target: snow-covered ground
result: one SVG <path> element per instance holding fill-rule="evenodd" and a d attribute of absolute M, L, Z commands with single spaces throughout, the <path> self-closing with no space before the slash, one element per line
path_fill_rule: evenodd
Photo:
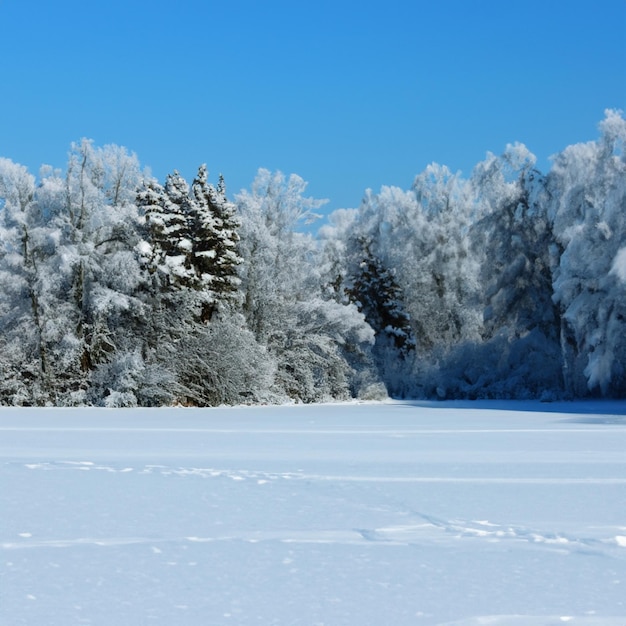
<path fill-rule="evenodd" d="M 626 626 L 626 403 L 535 404 L 531 403 L 397 403 L 248 408 L 121 410 L 4 409 L 0 411 L 0 625 L 63 626 L 90 624 L 101 626 L 321 625 L 388 626 L 445 624 L 527 626 L 563 625 Z"/>

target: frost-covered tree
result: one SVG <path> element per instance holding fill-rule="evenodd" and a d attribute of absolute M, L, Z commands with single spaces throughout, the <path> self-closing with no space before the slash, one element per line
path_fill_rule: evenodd
<path fill-rule="evenodd" d="M 66 177 L 45 167 L 38 185 L 22 168 L 22 181 L 28 181 L 29 192 L 16 204 L 15 184 L 12 192 L 5 186 L 2 218 L 7 229 L 2 234 L 2 245 L 12 253 L 3 256 L 5 276 L 12 276 L 15 286 L 20 285 L 13 298 L 4 297 L 2 305 L 24 312 L 20 317 L 23 328 L 9 324 L 3 325 L 2 340 L 9 345 L 19 331 L 25 350 L 21 356 L 13 351 L 11 359 L 13 371 L 20 371 L 20 378 L 31 391 L 30 397 L 20 399 L 20 394 L 14 394 L 10 402 L 70 404 L 86 402 L 93 373 L 133 342 L 128 330 L 129 319 L 139 314 L 141 304 L 132 294 L 141 278 L 134 248 L 136 241 L 136 210 L 132 201 L 139 178 L 139 169 L 136 157 L 117 147 L 94 148 L 90 141 L 72 145 Z"/>
<path fill-rule="evenodd" d="M 570 395 L 583 395 L 589 392 L 623 396 L 626 392 L 626 294 L 623 276 L 623 261 L 626 244 L 626 122 L 621 112 L 609 110 L 600 126 L 601 135 L 597 141 L 569 146 L 555 158 L 547 183 L 550 196 L 549 211 L 556 240 L 553 250 L 556 267 L 554 278 L 554 299 L 561 311 L 560 336 L 564 362 L 564 378 Z"/>
<path fill-rule="evenodd" d="M 416 337 L 419 346 L 438 360 L 445 359 L 446 353 L 461 342 L 474 341 L 479 335 L 481 324 L 477 295 L 479 283 L 479 265 L 472 249 L 469 231 L 474 218 L 474 204 L 469 185 L 458 173 L 452 173 L 447 167 L 433 164 L 415 178 L 411 191 L 419 208 L 420 215 L 411 220 L 418 229 L 414 245 L 410 247 L 410 265 L 402 271 L 410 286 L 412 298 L 409 310 L 411 317 L 418 326 Z M 412 267 L 416 274 L 411 277 Z"/>
<path fill-rule="evenodd" d="M 180 338 L 172 357 L 177 364 L 177 378 L 173 387 L 176 393 L 176 402 L 194 406 L 215 406 L 225 404 L 247 404 L 272 401 L 274 397 L 271 390 L 275 374 L 273 360 L 268 357 L 266 349 L 257 342 L 252 334 L 246 327 L 244 316 L 227 309 L 222 309 L 213 316 L 209 323 L 194 324 Z"/>
<path fill-rule="evenodd" d="M 479 215 L 481 219 L 473 225 L 472 234 L 481 259 L 481 280 L 485 288 L 485 337 L 493 336 L 501 327 L 508 327 L 513 334 L 518 335 L 537 325 L 551 331 L 555 324 L 555 316 L 551 300 L 551 281 L 550 262 L 551 230 L 546 211 L 544 177 L 534 168 L 535 158 L 523 145 L 508 145 L 506 150 L 499 158 L 491 154 L 476 167 L 471 180 L 476 198 L 480 206 Z"/>
<path fill-rule="evenodd" d="M 317 241 L 299 228 L 324 202 L 306 197 L 303 179 L 261 169 L 251 188 L 229 203 L 222 178 L 213 186 L 203 164 L 191 186 L 175 171 L 162 185 L 142 172 L 136 156 L 117 146 L 96 147 L 87 139 L 72 145 L 65 174 L 43 167 L 38 181 L 24 167 L 0 158 L 0 403 L 126 406 L 174 404 L 205 405 L 292 399 L 307 402 L 356 396 L 381 397 L 381 379 L 394 395 L 453 397 L 522 397 L 557 394 L 563 386 L 569 395 L 626 395 L 626 123 L 621 112 L 607 111 L 598 141 L 571 146 L 558 155 L 547 178 L 535 169 L 534 158 L 522 144 L 509 145 L 501 156 L 488 155 L 468 180 L 435 163 L 417 176 L 410 190 L 384 186 L 378 193 L 367 191 L 359 209 L 336 211 Z"/>
<path fill-rule="evenodd" d="M 38 250 L 41 242 L 40 215 L 35 202 L 35 178 L 24 167 L 2 157 L 0 161 L 0 312 L 0 403 L 14 405 L 44 404 L 48 398 L 48 387 L 50 383 L 50 366 L 45 339 L 45 322 L 40 301 L 42 276 L 38 264 Z"/>
<path fill-rule="evenodd" d="M 478 264 L 473 256 L 468 235 L 473 206 L 468 196 L 468 183 L 444 167 L 432 165 L 416 178 L 411 189 L 407 191 L 394 187 L 384 187 L 376 194 L 367 190 L 350 235 L 355 242 L 364 241 L 384 272 L 393 277 L 394 289 L 399 296 L 389 300 L 410 323 L 412 351 L 410 357 L 400 371 L 392 372 L 387 358 L 383 375 L 391 389 L 406 395 L 420 395 L 434 393 L 439 372 L 445 367 L 449 353 L 462 341 L 472 341 L 478 338 L 481 325 L 477 298 L 478 284 Z M 350 288 L 364 270 L 363 259 L 357 255 L 358 263 L 350 262 L 346 282 Z M 404 323 L 398 320 L 399 331 Z"/>
<path fill-rule="evenodd" d="M 291 302 L 300 298 L 318 286 L 316 269 L 310 262 L 315 250 L 315 244 L 311 236 L 296 231 L 297 225 L 308 218 L 324 202 L 303 196 L 307 184 L 295 174 L 286 179 L 281 172 L 273 173 L 261 168 L 249 191 L 243 190 L 236 198 L 238 209 L 242 219 L 241 236 L 241 251 L 244 261 L 241 274 L 244 300 L 243 307 L 249 326 L 259 340 L 265 342 L 276 329 L 284 308 L 289 308 Z"/>
<path fill-rule="evenodd" d="M 404 395 L 407 390 L 408 374 L 412 361 L 415 344 L 409 316 L 404 307 L 404 295 L 395 278 L 393 271 L 385 267 L 379 257 L 372 252 L 373 243 L 369 235 L 357 234 L 352 215 L 339 211 L 331 217 L 331 226 L 324 229 L 321 234 L 324 245 L 324 270 L 329 290 L 337 301 L 354 303 L 375 332 L 374 358 L 377 369 L 390 394 L 398 396 Z M 350 232 L 346 232 L 346 215 L 351 222 Z"/>
<path fill-rule="evenodd" d="M 134 349 L 132 335 L 128 334 L 127 325 L 141 313 L 142 305 L 134 294 L 142 279 L 140 266 L 135 249 L 138 242 L 138 217 L 134 198 L 142 173 L 136 156 L 117 146 L 96 147 L 88 140 L 72 146 L 64 181 L 55 172 L 42 179 L 38 195 L 42 211 L 50 217 L 47 226 L 56 237 L 56 246 L 46 263 L 46 274 L 56 278 L 48 283 L 49 316 L 56 319 L 57 326 L 51 338 L 57 371 L 55 375 L 57 403 L 85 403 L 93 373 L 121 352 Z"/>
<path fill-rule="evenodd" d="M 158 364 L 173 377 L 169 385 L 170 401 L 192 405 L 207 405 L 234 402 L 248 402 L 263 397 L 266 377 L 259 362 L 264 352 L 248 329 L 237 310 L 239 277 L 236 270 L 241 260 L 237 252 L 239 222 L 233 204 L 226 199 L 223 179 L 217 189 L 208 183 L 206 166 L 202 165 L 190 189 L 178 172 L 168 176 L 164 188 L 154 181 L 145 182 L 138 195 L 138 203 L 146 218 L 145 238 L 140 245 L 145 266 L 151 277 L 145 297 L 149 314 L 146 325 L 144 355 L 146 362 Z"/>
<path fill-rule="evenodd" d="M 311 235 L 296 231 L 300 221 L 309 219 L 323 202 L 303 196 L 307 184 L 295 174 L 287 178 L 281 173 L 260 170 L 250 190 L 242 192 L 236 199 L 242 219 L 241 233 L 243 309 L 248 325 L 257 340 L 266 347 L 276 366 L 275 392 L 300 401 L 309 402 L 358 394 L 367 384 L 364 372 L 373 333 L 356 307 L 336 302 L 324 296 L 324 286 L 321 278 L 318 248 Z"/>
<path fill-rule="evenodd" d="M 547 215 L 544 177 L 534 168 L 535 158 L 522 144 L 509 145 L 501 156 L 489 154 L 485 160 L 477 165 L 470 180 L 477 218 L 470 231 L 476 259 L 480 262 L 480 298 L 483 308 L 482 342 L 462 346 L 455 357 L 458 362 L 454 368 L 458 389 L 463 395 L 503 397 L 519 397 L 558 394 L 562 386 L 560 349 L 558 339 L 558 312 L 552 301 L 552 281 L 550 249 L 553 242 L 551 225 Z"/>

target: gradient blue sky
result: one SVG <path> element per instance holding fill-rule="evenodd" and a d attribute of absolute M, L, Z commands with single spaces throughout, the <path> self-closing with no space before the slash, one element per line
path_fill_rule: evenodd
<path fill-rule="evenodd" d="M 317 1 L 255 0 L 108 0 L 96 3 L 83 0 L 0 0 L 0 154 L 28 166 L 36 174 L 42 162 L 63 168 L 70 143 L 86 136 L 100 145 L 114 142 L 133 150 L 160 180 L 175 168 L 191 180 L 199 164 L 207 162 L 212 180 L 223 172 L 230 195 L 251 183 L 258 167 L 302 175 L 312 196 L 331 199 L 328 209 L 358 206 L 364 190 L 387 184 L 409 188 L 415 175 L 433 160 L 468 175 L 488 151 L 500 153 L 508 142 L 522 141 L 538 156 L 540 168 L 549 168 L 548 157 L 571 143 L 594 139 L 605 107 L 626 109 L 626 0 L 457 0 Z"/>

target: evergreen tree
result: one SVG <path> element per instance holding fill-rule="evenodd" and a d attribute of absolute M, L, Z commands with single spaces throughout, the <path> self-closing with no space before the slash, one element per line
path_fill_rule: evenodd
<path fill-rule="evenodd" d="M 364 235 L 357 235 L 348 239 L 347 251 L 348 255 L 347 272 L 342 282 L 344 290 L 350 301 L 355 304 L 375 333 L 375 341 L 373 353 L 380 377 L 384 382 L 389 393 L 395 396 L 404 396 L 409 393 L 408 379 L 414 356 L 415 342 L 409 316 L 404 307 L 404 295 L 396 280 L 392 271 L 385 267 L 379 257 L 372 252 L 372 243 L 370 238 Z"/>
<path fill-rule="evenodd" d="M 192 193 L 188 218 L 192 242 L 192 265 L 194 269 L 197 288 L 204 290 L 210 297 L 203 307 L 202 320 L 209 320 L 221 302 L 233 303 L 237 299 L 240 282 L 238 274 L 238 267 L 242 261 L 238 249 L 240 223 L 237 217 L 235 205 L 226 199 L 224 179 L 221 176 L 217 189 L 208 183 L 208 174 L 206 165 L 202 165 L 192 184 Z"/>
<path fill-rule="evenodd" d="M 193 272 L 191 266 L 191 258 L 192 246 L 188 224 L 189 200 L 187 185 L 183 178 L 176 171 L 166 177 L 166 183 L 164 187 L 153 180 L 145 181 L 137 196 L 137 204 L 145 217 L 147 236 L 142 252 L 151 274 L 157 273 L 164 289 L 174 289 L 190 285 L 193 281 Z"/>
<path fill-rule="evenodd" d="M 365 237 L 359 236 L 355 245 L 360 252 L 360 260 L 352 278 L 350 286 L 346 287 L 346 291 L 351 301 L 355 303 L 369 324 L 379 336 L 386 336 L 384 343 L 391 345 L 396 349 L 400 358 L 404 358 L 411 351 L 415 349 L 415 342 L 410 324 L 410 318 L 404 309 L 402 291 L 395 280 L 392 272 L 384 267 L 380 259 L 373 254 L 370 245 Z"/>

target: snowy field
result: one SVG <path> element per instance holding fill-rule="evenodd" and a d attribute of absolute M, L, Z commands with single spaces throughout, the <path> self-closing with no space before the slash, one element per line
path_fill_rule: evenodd
<path fill-rule="evenodd" d="M 5 626 L 144 626 L 281 625 L 324 626 L 483 625 L 530 626 L 563 625 L 626 626 L 626 403 L 581 403 L 575 404 L 491 403 L 469 404 L 385 403 L 261 408 L 119 410 L 69 409 L 4 409 L 0 411 L 0 625 Z"/>

